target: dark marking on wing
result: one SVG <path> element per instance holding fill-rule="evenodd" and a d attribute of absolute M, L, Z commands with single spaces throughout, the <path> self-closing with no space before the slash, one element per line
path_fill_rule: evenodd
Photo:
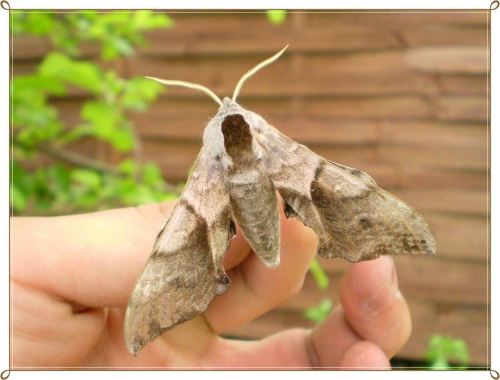
<path fill-rule="evenodd" d="M 289 219 L 293 217 L 296 217 L 297 215 L 295 211 L 293 209 L 288 203 L 284 202 L 284 213 L 287 219 Z"/>
<path fill-rule="evenodd" d="M 233 220 L 230 220 L 230 225 L 229 227 L 231 232 L 233 236 L 233 238 L 236 234 L 236 228 L 235 224 Z"/>

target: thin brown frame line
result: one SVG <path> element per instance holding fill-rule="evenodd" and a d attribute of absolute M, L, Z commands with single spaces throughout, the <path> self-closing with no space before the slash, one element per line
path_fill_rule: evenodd
<path fill-rule="evenodd" d="M 354 13 L 365 14 L 376 14 L 380 13 L 385 14 L 407 14 L 415 13 L 420 14 L 435 13 L 452 14 L 487 13 L 489 18 L 488 27 L 488 37 L 491 37 L 491 28 L 489 28 L 491 21 L 491 10 L 487 9 L 475 9 L 460 11 L 451 11 L 442 9 L 436 10 L 423 11 L 419 9 L 404 11 L 338 11 L 334 10 L 320 11 L 302 11 L 286 10 L 291 13 L 330 14 L 335 14 L 339 13 L 344 14 Z M 33 369 L 21 369 L 11 368 L 12 371 L 32 371 L 52 369 L 85 370 L 100 370 L 107 369 L 124 370 L 143 369 L 153 369 L 164 370 L 164 367 L 91 367 L 85 368 L 63 367 L 33 367 Z M 184 11 L 167 10 L 156 13 L 196 14 L 198 13 L 205 14 L 262 14 L 266 11 L 227 11 L 220 12 L 216 10 Z M 98 11 L 102 13 L 114 13 L 117 11 L 111 10 L 102 11 L 98 9 L 89 9 L 87 10 L 73 9 L 65 11 L 35 10 L 9 9 L 9 12 L 16 13 L 80 13 L 83 11 Z M 489 83 L 491 63 L 491 54 L 489 54 L 489 66 L 487 71 L 488 81 L 488 107 L 491 103 L 490 81 Z M 11 53 L 11 74 L 13 77 L 13 34 L 9 42 Z M 258 367 L 264 369 L 310 369 L 306 367 Z M 488 108 L 487 115 L 489 132 L 491 127 L 491 107 Z M 207 367 L 206 369 L 241 369 L 241 367 Z M 191 369 L 200 370 L 199 367 L 173 367 L 173 370 L 184 369 Z M 123 9 L 123 13 L 140 11 L 142 9 L 133 9 L 127 10 Z M 466 368 L 489 369 L 489 365 L 486 367 L 482 366 L 468 367 Z M 488 53 L 491 51 L 491 38 L 489 38 L 489 44 L 487 45 Z M 395 367 L 398 369 L 408 368 L 415 369 L 415 367 Z M 430 369 L 433 367 L 417 367 L 420 369 Z M 339 367 L 325 367 L 329 369 L 339 369 Z M 11 24 L 12 15 L 9 18 L 9 28 Z M 9 81 L 9 90 L 11 86 L 11 81 Z M 489 245 L 487 250 L 491 251 Z M 9 352 L 9 357 L 11 356 L 11 352 Z M 357 367 L 348 367 L 352 369 Z M 11 284 L 9 283 L 9 289 Z"/>
<path fill-rule="evenodd" d="M 486 9 L 478 9 L 450 10 L 438 9 L 434 10 L 430 9 L 401 10 L 389 11 L 379 10 L 356 11 L 334 10 L 296 10 L 284 9 L 288 12 L 293 13 L 301 13 L 324 14 L 337 13 L 344 14 L 353 13 L 368 14 L 372 13 L 395 14 L 418 13 L 442 13 L 446 14 L 453 13 L 490 13 L 491 11 L 485 8 Z M 65 13 L 88 12 L 97 11 L 101 13 L 121 13 L 143 11 L 145 9 L 119 9 L 115 11 L 107 9 L 66 9 L 54 11 L 49 9 L 11 9 L 10 12 L 21 13 Z M 192 14 L 200 13 L 221 14 L 262 14 L 266 13 L 266 10 L 253 11 L 251 10 L 247 11 L 243 10 L 227 11 L 199 10 L 187 11 L 183 10 L 155 9 L 147 9 L 149 10 L 156 11 L 156 13 L 169 13 Z"/>

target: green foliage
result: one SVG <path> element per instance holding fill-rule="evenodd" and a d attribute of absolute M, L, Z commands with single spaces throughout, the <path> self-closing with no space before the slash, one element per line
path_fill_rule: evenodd
<path fill-rule="evenodd" d="M 269 22 L 275 25 L 279 25 L 284 23 L 287 17 L 287 11 L 285 10 L 267 10 L 266 12 L 266 16 Z"/>
<path fill-rule="evenodd" d="M 311 320 L 317 324 L 321 323 L 329 314 L 332 309 L 332 299 L 326 298 L 321 301 L 317 306 L 311 307 L 306 310 L 304 314 L 305 317 Z"/>
<path fill-rule="evenodd" d="M 90 10 L 62 13 L 28 11 L 14 11 L 11 30 L 14 35 L 28 34 L 38 36 L 48 36 L 56 48 L 60 49 L 72 56 L 78 56 L 80 44 L 84 42 L 93 44 L 97 43 L 101 45 L 101 57 L 106 60 L 111 60 L 123 56 L 133 56 L 135 45 L 143 45 L 147 42 L 141 32 L 148 30 L 173 26 L 173 20 L 165 14 L 156 14 L 149 11 L 137 11 L 133 12 L 121 11 L 102 13 Z"/>
<path fill-rule="evenodd" d="M 310 265 L 309 270 L 309 271 L 313 276 L 315 280 L 317 287 L 321 290 L 325 290 L 328 288 L 329 282 L 328 276 L 326 274 L 320 264 L 316 257 L 314 258 Z"/>
<path fill-rule="evenodd" d="M 304 317 L 311 320 L 316 323 L 320 323 L 327 317 L 330 312 L 332 308 L 332 300 L 328 298 L 324 298 L 318 305 L 308 308 L 304 313 Z M 309 267 L 309 271 L 313 277 L 317 286 L 319 290 L 323 291 L 327 290 L 329 285 L 329 281 L 328 277 L 321 266 L 317 258 L 314 258 Z"/>
<path fill-rule="evenodd" d="M 60 214 L 161 201 L 174 198 L 177 193 L 163 179 L 159 169 L 154 163 L 143 163 L 139 160 L 140 146 L 129 112 L 144 112 L 164 89 L 160 84 L 142 77 L 128 79 L 120 78 L 114 70 L 105 70 L 95 63 L 79 59 L 80 48 L 84 43 L 100 46 L 102 59 L 112 59 L 133 55 L 135 45 L 146 43 L 140 31 L 171 26 L 173 21 L 165 14 L 154 14 L 148 11 L 99 13 L 94 11 L 84 11 L 72 13 L 32 12 L 13 12 L 12 32 L 16 35 L 25 34 L 48 37 L 57 49 L 45 55 L 33 74 L 14 76 L 12 83 L 13 160 L 11 176 L 12 186 L 12 207 L 16 214 Z M 73 88 L 86 95 L 80 111 L 80 121 L 74 125 L 65 125 L 51 99 L 65 96 Z M 83 139 L 92 140 L 94 145 L 104 146 L 116 151 L 122 162 L 115 166 L 94 158 L 81 155 L 72 151 L 73 144 Z M 48 155 L 52 161 L 44 160 Z"/>
<path fill-rule="evenodd" d="M 469 359 L 468 347 L 465 341 L 461 339 L 455 339 L 449 336 L 443 336 L 436 334 L 430 338 L 425 355 L 426 360 L 431 368 L 436 370 L 443 369 L 468 369 Z M 451 360 L 454 360 L 460 364 L 457 366 L 449 364 Z"/>

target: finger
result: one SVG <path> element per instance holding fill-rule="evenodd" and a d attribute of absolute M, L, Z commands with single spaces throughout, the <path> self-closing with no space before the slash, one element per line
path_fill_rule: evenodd
<path fill-rule="evenodd" d="M 203 352 L 206 356 L 201 358 L 202 365 L 217 368 L 262 369 L 337 369 L 345 367 L 355 369 L 387 369 L 391 367 L 389 361 L 381 349 L 371 342 L 361 341 L 355 343 L 343 353 L 342 360 L 338 363 L 320 361 L 319 356 L 322 352 L 318 352 L 316 348 L 311 345 L 310 332 L 304 329 L 291 329 L 273 335 L 262 340 L 249 342 L 223 339 L 219 339 L 208 349 Z"/>
<path fill-rule="evenodd" d="M 261 315 L 271 309 L 283 303 L 295 295 L 301 289 L 305 275 L 312 260 L 316 253 L 317 239 L 313 231 L 294 219 L 286 220 L 282 212 L 282 234 L 281 261 L 279 266 L 275 268 L 268 268 L 254 252 L 250 255 L 239 265 L 228 271 L 231 282 L 229 290 L 223 295 L 214 299 L 205 315 L 206 319 L 214 332 L 220 333 L 241 325 Z"/>
<path fill-rule="evenodd" d="M 365 341 L 361 341 L 350 347 L 345 353 L 340 363 L 340 369 L 358 370 L 362 369 L 379 370 L 386 370 L 391 368 L 389 360 L 385 355 L 385 354 L 378 346 L 371 342 Z"/>
<path fill-rule="evenodd" d="M 313 363 L 315 359 L 311 359 L 310 355 L 314 355 L 308 348 L 306 339 L 308 332 L 303 329 L 291 329 L 276 334 L 259 341 L 242 341 L 230 340 L 219 338 L 211 349 L 205 351 L 206 355 L 202 361 L 204 366 L 215 368 L 254 369 L 310 369 L 314 367 Z"/>
<path fill-rule="evenodd" d="M 13 278 L 23 283 L 68 301 L 91 307 L 114 307 L 125 306 L 136 282 L 150 255 L 157 234 L 163 225 L 176 202 L 165 202 L 160 204 L 150 204 L 137 207 L 126 208 L 79 215 L 47 218 L 13 218 L 12 223 L 13 268 L 12 273 Z M 226 263 L 229 268 L 244 260 L 251 250 L 241 234 L 231 241 Z"/>
<path fill-rule="evenodd" d="M 372 342 L 381 347 L 388 358 L 392 357 L 407 341 L 411 332 L 411 318 L 407 304 L 398 288 L 397 277 L 393 259 L 387 255 L 376 260 L 353 264 L 343 280 L 341 287 L 341 300 L 345 315 L 353 329 L 364 339 Z"/>
<path fill-rule="evenodd" d="M 411 320 L 407 305 L 397 288 L 397 281 L 391 258 L 385 257 L 379 259 L 351 265 L 342 282 L 341 293 L 342 306 L 338 307 L 319 325 L 311 333 L 311 343 L 318 354 L 319 365 L 327 365 L 340 366 L 344 353 L 353 345 L 363 340 L 369 340 L 382 347 L 387 357 L 390 357 L 401 348 L 408 338 L 411 331 Z M 371 309 L 366 305 L 372 305 Z"/>
<path fill-rule="evenodd" d="M 312 331 L 309 338 L 311 346 L 317 354 L 317 365 L 323 367 L 327 366 L 334 367 L 339 367 L 344 354 L 350 347 L 363 340 L 352 328 L 347 321 L 342 307 L 339 306 L 320 324 Z"/>

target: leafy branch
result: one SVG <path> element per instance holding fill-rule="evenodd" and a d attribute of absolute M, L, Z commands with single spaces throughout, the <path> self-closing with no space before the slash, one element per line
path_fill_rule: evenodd
<path fill-rule="evenodd" d="M 120 78 L 115 70 L 104 70 L 94 62 L 81 59 L 81 46 L 100 46 L 100 55 L 105 60 L 115 60 L 133 56 L 135 46 L 147 43 L 141 31 L 173 26 L 172 20 L 166 14 L 155 14 L 149 11 L 101 13 L 90 11 L 59 14 L 48 12 L 26 12 L 13 13 L 12 32 L 17 35 L 47 36 L 56 49 L 45 56 L 32 74 L 13 77 L 11 99 L 13 107 L 12 119 L 14 131 L 12 151 L 14 158 L 11 176 L 13 197 L 12 206 L 17 214 L 30 214 L 42 212 L 56 214 L 154 202 L 172 198 L 179 194 L 179 189 L 163 180 L 159 169 L 154 163 L 142 163 L 140 159 L 140 144 L 134 124 L 129 116 L 129 112 L 144 112 L 163 90 L 161 85 L 142 77 Z M 60 119 L 58 109 L 51 104 L 53 99 L 67 96 L 69 87 L 81 89 L 88 95 L 80 110 L 80 124 L 68 126 Z M 88 157 L 72 151 L 71 146 L 85 139 L 95 141 L 96 145 L 105 145 L 124 159 L 116 166 L 94 157 Z M 48 163 L 39 158 L 40 154 L 51 157 L 52 162 Z"/>

